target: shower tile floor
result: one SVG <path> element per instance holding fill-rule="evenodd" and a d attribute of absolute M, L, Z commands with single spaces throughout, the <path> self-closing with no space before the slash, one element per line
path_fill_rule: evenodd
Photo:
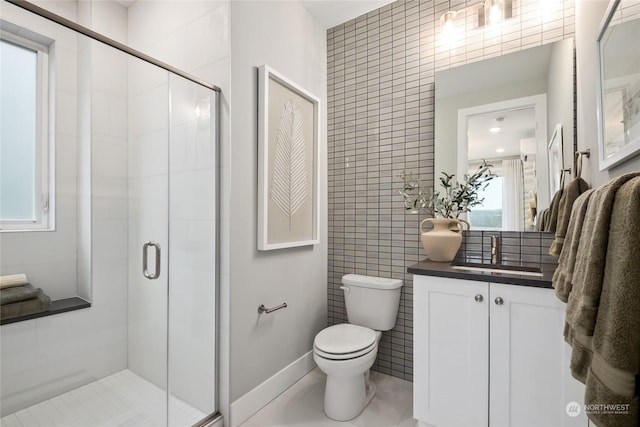
<path fill-rule="evenodd" d="M 377 386 L 376 395 L 362 413 L 352 420 L 345 422 L 339 422 L 330 419 L 323 413 L 325 374 L 316 368 L 243 423 L 239 427 L 283 427 L 287 426 L 324 427 L 417 427 L 417 421 L 412 417 L 413 411 L 412 383 L 407 381 L 376 372 L 371 372 L 371 379 Z"/>
<path fill-rule="evenodd" d="M 157 427 L 165 425 L 166 409 L 166 396 L 163 390 L 127 369 L 119 372 L 6 416 L 1 419 L 1 427 Z M 192 425 L 207 415 L 173 396 L 170 400 L 170 426 L 185 427 Z"/>

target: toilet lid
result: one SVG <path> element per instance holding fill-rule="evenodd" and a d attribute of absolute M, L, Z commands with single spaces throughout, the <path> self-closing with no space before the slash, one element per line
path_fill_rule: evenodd
<path fill-rule="evenodd" d="M 376 344 L 377 334 L 373 329 L 350 324 L 338 324 L 324 329 L 316 335 L 314 342 L 314 347 L 323 353 L 335 355 L 345 355 L 355 353 L 368 348 Z"/>

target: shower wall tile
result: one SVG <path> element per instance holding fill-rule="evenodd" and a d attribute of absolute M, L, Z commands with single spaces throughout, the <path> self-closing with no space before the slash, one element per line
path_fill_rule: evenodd
<path fill-rule="evenodd" d="M 44 398 L 54 397 L 61 393 L 125 368 L 119 356 L 126 347 L 126 307 L 118 303 L 97 308 L 76 311 L 2 326 L 3 343 L 1 363 L 2 371 L 2 416 L 39 402 Z"/>
<path fill-rule="evenodd" d="M 228 0 L 190 2 L 187 8 L 181 1 L 149 2 L 134 3 L 128 10 L 129 21 L 128 30 L 128 42 L 132 47 L 203 79 L 220 84 L 218 79 L 213 78 L 203 68 L 217 61 L 229 57 L 230 39 L 230 8 Z"/>
<path fill-rule="evenodd" d="M 54 25 L 38 23 L 19 14 L 15 14 L 14 24 L 56 40 L 56 48 L 50 60 L 56 62 L 56 72 L 52 73 L 54 84 L 52 88 L 54 105 L 50 120 L 54 120 L 49 142 L 50 149 L 54 150 L 55 196 L 51 201 L 52 211 L 56 213 L 55 230 L 43 232 L 0 233 L 0 275 L 25 273 L 33 285 L 40 288 L 53 299 L 60 299 L 76 295 L 78 291 L 77 269 L 78 270 L 76 237 L 77 233 L 77 205 L 78 161 L 77 157 L 78 143 L 78 39 L 76 35 Z M 7 8 L 6 19 L 14 17 L 13 9 Z M 3 5 L 3 20 L 6 12 Z"/>
<path fill-rule="evenodd" d="M 457 22 L 463 26 L 458 44 L 453 49 L 442 40 L 439 18 L 444 11 L 472 5 L 473 1 L 436 1 L 400 0 L 328 30 L 327 35 L 328 87 L 329 237 L 328 286 L 329 325 L 347 321 L 340 277 L 350 273 L 396 278 L 404 281 L 397 323 L 393 330 L 384 333 L 373 369 L 409 380 L 413 378 L 412 275 L 406 273 L 406 267 L 424 258 L 418 234 L 419 217 L 406 213 L 398 191 L 401 187 L 400 174 L 405 170 L 415 171 L 421 179 L 432 185 L 434 180 L 434 72 L 573 36 L 574 32 L 574 0 L 565 1 L 551 20 L 541 16 L 535 0 L 515 0 L 514 17 L 505 23 L 502 33 L 497 35 L 476 27 L 477 23 L 471 18 Z M 544 236 L 522 241 L 518 234 L 509 236 L 507 257 L 534 259 L 551 262 L 544 254 L 544 247 L 550 243 Z M 468 235 L 468 252 L 483 260 L 486 252 L 483 234 Z"/>
<path fill-rule="evenodd" d="M 115 40 L 122 43 L 126 44 L 128 40 L 128 9 L 121 4 L 115 2 L 93 1 L 88 2 L 91 10 L 90 27 L 91 29 Z M 80 9 L 79 12 L 79 17 L 86 18 Z"/>
<path fill-rule="evenodd" d="M 72 31 L 35 16 L 23 13 L 13 15 L 8 4 L 3 10 L 3 18 L 46 35 L 55 40 L 56 90 L 55 140 L 56 152 L 56 231 L 40 233 L 14 233 L 8 242 L 2 234 L 2 274 L 6 273 L 4 261 L 14 263 L 15 272 L 27 272 L 30 281 L 55 299 L 79 295 L 92 301 L 91 308 L 3 326 L 1 356 L 2 414 L 9 413 L 126 368 L 127 326 L 127 209 L 126 96 L 126 61 L 116 59 L 119 54 L 99 44 L 92 44 Z M 8 250 L 16 256 L 4 257 Z M 8 249 L 7 243 L 18 245 Z"/>

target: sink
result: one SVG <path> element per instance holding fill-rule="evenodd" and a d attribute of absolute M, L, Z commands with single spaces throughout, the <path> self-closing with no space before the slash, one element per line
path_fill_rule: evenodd
<path fill-rule="evenodd" d="M 539 267 L 533 267 L 509 265 L 486 264 L 476 263 L 458 263 L 452 266 L 452 268 L 458 270 L 484 272 L 493 273 L 510 274 L 530 276 L 539 277 L 544 276 Z"/>

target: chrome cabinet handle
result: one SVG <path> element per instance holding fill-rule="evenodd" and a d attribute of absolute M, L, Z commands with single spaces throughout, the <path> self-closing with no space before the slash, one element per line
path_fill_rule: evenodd
<path fill-rule="evenodd" d="M 483 296 L 480 294 L 476 294 L 474 298 L 476 302 L 482 302 L 483 300 Z"/>
<path fill-rule="evenodd" d="M 497 305 L 501 305 L 505 302 L 504 301 L 501 297 L 497 297 L 495 300 L 495 304 Z"/>
<path fill-rule="evenodd" d="M 144 277 L 150 280 L 155 280 L 160 276 L 161 268 L 161 248 L 159 243 L 151 241 L 148 241 L 144 243 L 142 250 L 143 252 L 143 260 L 142 264 L 143 272 Z M 152 245 L 155 249 L 155 270 L 153 274 L 150 274 L 148 270 L 148 248 Z"/>

